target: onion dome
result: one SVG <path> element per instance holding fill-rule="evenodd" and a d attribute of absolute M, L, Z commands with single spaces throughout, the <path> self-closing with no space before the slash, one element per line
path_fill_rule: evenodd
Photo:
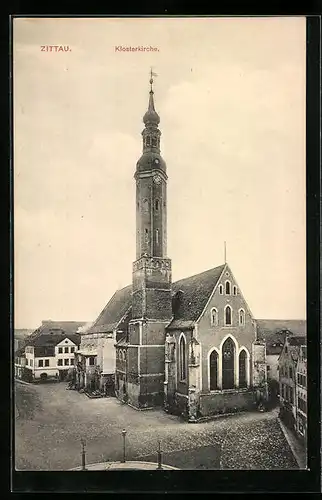
<path fill-rule="evenodd" d="M 158 114 L 155 110 L 154 103 L 154 99 L 153 97 L 154 93 L 152 89 L 152 86 L 153 80 L 151 77 L 150 81 L 151 89 L 149 93 L 149 102 L 148 109 L 143 118 L 143 121 L 145 125 L 152 125 L 150 124 L 157 126 L 160 122 L 160 118 Z"/>

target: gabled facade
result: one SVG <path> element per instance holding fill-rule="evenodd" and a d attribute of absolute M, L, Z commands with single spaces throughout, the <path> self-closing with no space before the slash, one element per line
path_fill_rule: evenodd
<path fill-rule="evenodd" d="M 255 321 L 229 266 L 226 264 L 173 284 L 176 291 L 174 297 L 174 318 L 167 327 L 165 383 L 165 406 L 168 411 L 185 414 L 190 421 L 218 413 L 225 413 L 253 407 L 256 400 L 254 389 L 258 388 L 265 398 L 266 387 L 265 346 L 257 342 Z"/>

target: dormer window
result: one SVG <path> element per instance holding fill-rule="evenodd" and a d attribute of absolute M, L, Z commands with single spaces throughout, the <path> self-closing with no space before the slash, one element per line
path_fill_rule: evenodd
<path fill-rule="evenodd" d="M 223 285 L 219 285 L 219 294 L 222 295 L 223 295 Z"/>
<path fill-rule="evenodd" d="M 227 280 L 225 283 L 225 293 L 226 295 L 230 295 L 231 293 L 231 286 L 230 281 Z"/>

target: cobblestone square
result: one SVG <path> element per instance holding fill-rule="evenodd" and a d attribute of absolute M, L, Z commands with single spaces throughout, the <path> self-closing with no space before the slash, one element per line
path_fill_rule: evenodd
<path fill-rule="evenodd" d="M 17 383 L 15 395 L 16 412 L 15 435 L 16 446 L 15 453 L 16 470 L 67 470 L 81 465 L 81 437 L 86 441 L 86 463 L 122 460 L 122 439 L 121 432 L 124 427 L 127 431 L 126 442 L 126 458 L 132 460 L 157 461 L 158 439 L 161 441 L 163 463 L 184 469 L 297 469 L 298 467 L 279 425 L 276 412 L 258 413 L 246 413 L 197 424 L 189 424 L 160 410 L 138 411 L 120 403 L 114 398 L 89 399 L 85 394 L 67 390 L 64 383 L 29 385 Z"/>

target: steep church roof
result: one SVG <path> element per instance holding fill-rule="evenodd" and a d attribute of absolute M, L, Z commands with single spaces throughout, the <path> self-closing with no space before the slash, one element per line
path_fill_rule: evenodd
<path fill-rule="evenodd" d="M 173 296 L 173 319 L 168 328 L 174 328 L 191 327 L 200 315 L 221 275 L 225 265 L 222 265 L 217 267 L 189 277 L 180 280 L 172 284 Z M 105 333 L 113 331 L 122 319 L 131 308 L 132 285 L 129 285 L 117 291 L 116 291 L 95 322 L 84 334 L 99 333 Z"/>
<path fill-rule="evenodd" d="M 104 332 L 110 332 L 114 329 L 124 316 L 127 312 L 131 306 L 132 285 L 128 285 L 128 286 L 116 291 L 112 297 L 91 327 L 83 334 L 86 334 Z"/>
<path fill-rule="evenodd" d="M 174 317 L 168 328 L 179 328 L 185 326 L 189 327 L 189 323 L 191 322 L 191 324 L 198 319 L 204 308 L 225 267 L 225 264 L 219 266 L 195 275 L 185 278 L 173 283 L 173 290 L 174 294 L 173 301 L 173 313 Z"/>

